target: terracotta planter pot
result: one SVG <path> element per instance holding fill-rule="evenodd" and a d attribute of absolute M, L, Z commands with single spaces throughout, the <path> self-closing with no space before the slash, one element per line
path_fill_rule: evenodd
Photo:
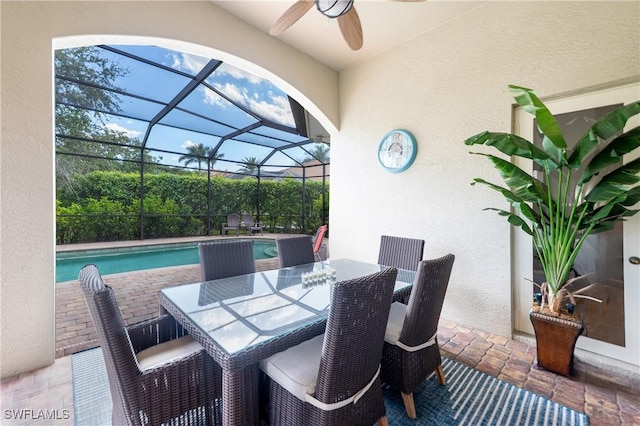
<path fill-rule="evenodd" d="M 569 376 L 572 370 L 574 349 L 578 337 L 582 334 L 584 327 L 580 321 L 571 321 L 551 316 L 538 312 L 530 311 L 529 315 L 535 331 L 537 349 L 538 367 L 563 375 Z"/>

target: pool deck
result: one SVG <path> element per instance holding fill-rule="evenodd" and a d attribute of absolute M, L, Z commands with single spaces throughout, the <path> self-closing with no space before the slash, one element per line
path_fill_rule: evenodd
<path fill-rule="evenodd" d="M 125 323 L 128 325 L 157 316 L 159 308 L 157 298 L 159 291 L 167 287 L 192 283 L 201 281 L 200 265 L 179 266 L 113 274 L 103 276 L 105 283 L 114 289 Z M 56 359 L 82 350 L 98 346 L 97 336 L 77 280 L 56 283 Z M 208 241 L 218 239 L 252 238 L 257 239 L 271 239 L 294 236 L 290 234 L 266 234 L 249 237 L 242 234 L 238 237 L 233 236 L 217 237 L 199 237 L 92 243 L 57 246 L 56 251 L 60 252 L 67 251 L 179 243 Z M 256 260 L 257 271 L 276 269 L 280 266 L 277 258 Z"/>
<path fill-rule="evenodd" d="M 266 233 L 262 235 L 256 234 L 250 236 L 242 234 L 236 237 L 235 235 L 227 236 L 203 236 L 157 239 L 103 242 L 57 245 L 56 252 L 62 252 L 82 250 L 88 250 L 142 246 L 168 244 L 198 242 L 204 242 L 219 239 L 241 238 L 262 239 L 268 239 L 272 240 L 277 238 L 294 236 L 296 234 L 274 234 Z"/>

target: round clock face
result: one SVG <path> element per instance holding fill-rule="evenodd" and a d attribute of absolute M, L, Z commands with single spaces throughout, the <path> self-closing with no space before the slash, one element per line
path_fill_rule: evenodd
<path fill-rule="evenodd" d="M 381 165 L 389 171 L 394 173 L 401 172 L 409 168 L 415 159 L 417 151 L 417 147 L 415 139 L 412 134 L 405 130 L 393 130 L 385 135 L 378 147 L 378 159 Z"/>

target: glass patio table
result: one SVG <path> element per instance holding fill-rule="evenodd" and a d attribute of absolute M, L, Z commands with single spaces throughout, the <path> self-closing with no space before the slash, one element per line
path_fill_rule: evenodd
<path fill-rule="evenodd" d="M 166 288 L 159 293 L 159 301 L 162 309 L 171 315 L 196 339 L 223 369 L 222 412 L 224 425 L 259 425 L 258 387 L 259 383 L 259 361 L 320 334 L 324 332 L 334 283 L 363 276 L 384 270 L 386 266 L 345 259 L 337 259 L 209 281 Z M 393 298 L 398 301 L 408 296 L 416 272 L 399 269 Z"/>

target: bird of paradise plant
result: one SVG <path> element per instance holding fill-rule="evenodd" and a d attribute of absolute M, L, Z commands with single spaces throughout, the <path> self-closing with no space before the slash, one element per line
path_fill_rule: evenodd
<path fill-rule="evenodd" d="M 640 113 L 640 101 L 625 105 L 607 114 L 595 122 L 577 142 L 573 148 L 569 149 L 556 118 L 530 88 L 510 85 L 510 89 L 517 103 L 527 112 L 534 116 L 542 138 L 541 147 L 515 134 L 490 132 L 486 131 L 466 139 L 464 144 L 492 146 L 505 155 L 527 158 L 541 166 L 543 179 L 539 180 L 504 158 L 488 154 L 471 152 L 488 157 L 498 171 L 506 186 L 500 186 L 477 177 L 472 184 L 480 183 L 502 194 L 511 207 L 511 211 L 494 208 L 484 209 L 496 211 L 510 223 L 532 236 L 534 245 L 547 281 L 539 284 L 552 311 L 557 312 L 564 297 L 571 294 L 567 289 L 570 273 L 579 251 L 587 236 L 612 229 L 616 223 L 639 212 L 632 207 L 640 201 L 640 157 L 623 164 L 622 158 L 640 147 L 640 125 L 621 134 L 630 117 Z M 572 174 L 581 173 L 578 179 L 572 181 Z M 593 157 L 586 159 L 593 152 Z"/>

